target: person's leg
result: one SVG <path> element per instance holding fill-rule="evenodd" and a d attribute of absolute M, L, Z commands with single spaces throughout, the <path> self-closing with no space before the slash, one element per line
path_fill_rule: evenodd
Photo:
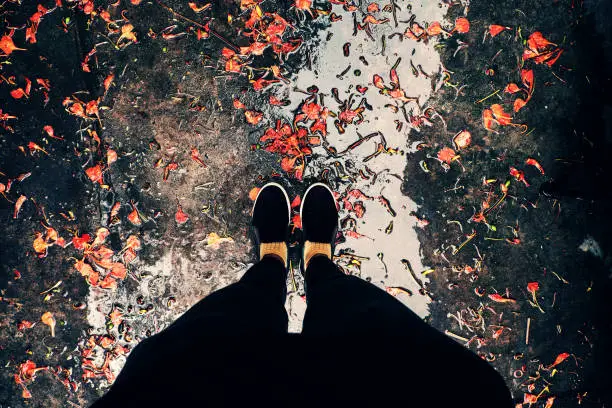
<path fill-rule="evenodd" d="M 401 329 L 390 323 L 399 318 L 405 321 L 422 323 L 416 315 L 390 295 L 367 282 L 355 277 L 347 276 L 331 261 L 338 225 L 338 207 L 333 192 L 323 183 L 316 183 L 308 188 L 303 198 L 300 211 L 303 229 L 304 242 L 303 260 L 307 300 L 308 304 L 303 325 L 303 332 L 324 334 L 360 331 L 365 332 L 380 328 L 392 328 L 396 332 Z"/>
<path fill-rule="evenodd" d="M 251 382 L 245 377 L 261 373 L 256 369 L 265 361 L 268 367 L 273 367 L 268 351 L 257 346 L 264 338 L 269 342 L 279 341 L 287 334 L 288 318 L 284 307 L 286 292 L 286 279 L 287 273 L 284 263 L 275 257 L 266 256 L 249 269 L 239 281 L 210 294 L 190 309 L 165 330 L 144 340 L 138 344 L 128 357 L 125 365 L 107 395 L 96 403 L 94 407 L 137 406 L 157 406 L 181 402 L 180 406 L 200 406 L 203 394 L 212 405 L 222 405 L 228 400 L 235 400 L 236 396 L 228 396 L 235 384 L 242 384 L 239 391 L 254 394 L 259 390 L 246 388 Z"/>
<path fill-rule="evenodd" d="M 382 335 L 396 334 L 400 335 L 414 332 L 415 326 L 422 328 L 425 323 L 407 307 L 390 295 L 368 282 L 356 277 L 346 275 L 328 258 L 324 256 L 316 256 L 310 262 L 305 274 L 306 294 L 308 304 L 304 320 L 303 329 L 304 334 L 337 334 L 363 332 L 377 333 Z"/>
<path fill-rule="evenodd" d="M 127 399 L 141 400 L 150 387 L 163 387 L 169 380 L 167 374 L 171 374 L 171 379 L 179 379 L 181 374 L 193 368 L 190 362 L 198 361 L 196 357 L 209 352 L 215 355 L 207 358 L 207 363 L 232 361 L 238 353 L 230 345 L 238 339 L 276 336 L 280 337 L 287 333 L 288 319 L 284 306 L 286 294 L 287 258 L 287 239 L 290 216 L 290 204 L 286 193 L 280 184 L 269 183 L 260 190 L 253 206 L 252 215 L 252 230 L 259 255 L 259 262 L 249 269 L 239 281 L 207 296 L 189 310 L 166 329 L 140 342 L 130 354 L 120 374 L 104 400 L 109 401 Z M 217 371 L 215 378 L 222 373 Z"/>
<path fill-rule="evenodd" d="M 386 292 L 359 278 L 345 275 L 331 260 L 338 219 L 336 202 L 332 192 L 325 185 L 315 184 L 308 189 L 302 201 L 301 214 L 305 242 L 303 257 L 307 303 L 302 333 L 312 343 L 322 342 L 312 351 L 308 361 L 315 365 L 326 364 L 325 371 L 317 374 L 320 393 L 351 388 L 354 399 L 363 405 L 397 405 L 397 402 L 387 403 L 383 399 L 391 394 L 383 392 L 412 384 L 431 398 L 433 405 L 484 406 L 509 407 L 511 403 L 510 395 L 502 379 L 487 363 L 422 320 L 408 308 Z M 464 391 L 477 383 L 482 391 L 478 401 Z M 392 374 L 397 363 L 408 366 L 400 377 Z M 432 378 L 445 389 L 445 393 L 435 395 Z M 358 342 L 363 349 L 352 351 L 343 342 Z M 369 344 L 376 352 L 364 352 Z M 351 385 L 344 386 L 338 382 L 342 379 Z M 361 392 L 372 389 L 382 391 L 373 393 Z M 375 401 L 367 400 L 374 395 Z"/>
<path fill-rule="evenodd" d="M 186 325 L 193 326 L 192 331 L 205 331 L 210 334 L 221 335 L 237 333 L 287 333 L 288 319 L 284 305 L 286 296 L 286 283 L 287 271 L 282 261 L 273 256 L 266 256 L 250 268 L 238 282 L 210 294 L 195 305 L 173 323 L 169 329 L 179 328 L 184 329 Z"/>
<path fill-rule="evenodd" d="M 354 388 L 356 397 L 363 405 L 394 405 L 398 402 L 396 396 L 383 392 L 373 394 L 363 390 L 387 390 L 411 384 L 424 391 L 432 406 L 512 407 L 512 400 L 501 376 L 481 358 L 422 320 L 407 307 L 386 292 L 359 278 L 346 275 L 327 257 L 317 256 L 310 261 L 305 277 L 306 281 L 307 308 L 302 332 L 309 340 L 322 343 L 310 357 L 314 361 L 336 362 L 327 368 L 326 384 L 331 384 L 330 389 L 339 389 L 338 378 L 351 382 L 353 387 L 365 378 L 362 386 Z M 466 392 L 474 384 L 479 384 L 480 393 L 478 400 Z M 445 393 L 435 395 L 436 386 L 431 382 L 432 378 L 445 389 Z M 394 375 L 396 366 L 405 366 L 399 371 L 401 375 Z M 331 336 L 336 346 L 329 347 Z"/>
<path fill-rule="evenodd" d="M 286 296 L 287 256 L 287 246 L 288 228 L 290 221 L 290 203 L 286 191 L 278 183 L 267 183 L 258 193 L 252 208 L 252 234 L 261 260 L 247 271 L 240 281 L 209 295 L 193 307 L 172 325 L 171 329 L 187 325 L 194 326 L 193 331 L 206 331 L 210 334 L 221 335 L 232 333 L 287 333 L 288 319 L 284 306 Z"/>

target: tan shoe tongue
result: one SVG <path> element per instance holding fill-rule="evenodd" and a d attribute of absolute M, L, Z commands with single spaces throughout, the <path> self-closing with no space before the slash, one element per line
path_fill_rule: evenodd
<path fill-rule="evenodd" d="M 330 259 L 332 255 L 331 250 L 331 244 L 327 243 L 322 243 L 306 241 L 304 244 L 304 264 L 306 269 L 310 261 L 313 256 L 318 255 L 323 255 Z"/>
<path fill-rule="evenodd" d="M 266 255 L 272 255 L 276 256 L 281 259 L 287 267 L 288 251 L 287 246 L 285 242 L 274 242 L 272 243 L 260 243 L 260 261 Z"/>

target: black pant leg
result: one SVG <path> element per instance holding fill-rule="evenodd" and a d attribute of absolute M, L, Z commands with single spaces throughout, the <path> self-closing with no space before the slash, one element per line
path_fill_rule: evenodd
<path fill-rule="evenodd" d="M 332 261 L 325 257 L 320 256 L 312 259 L 305 274 L 306 282 L 307 307 L 303 327 L 303 334 L 337 334 L 374 331 L 381 334 L 405 334 L 410 332 L 413 325 L 426 325 L 418 316 L 389 294 L 373 285 L 359 278 L 345 275 Z"/>
<path fill-rule="evenodd" d="M 287 334 L 288 318 L 284 305 L 286 296 L 286 269 L 282 262 L 272 257 L 266 257 L 247 271 L 239 281 L 207 296 L 190 309 L 165 330 L 142 341 L 130 354 L 123 369 L 107 394 L 95 403 L 94 407 L 115 406 L 126 406 L 128 402 L 135 402 L 137 406 L 153 406 L 167 400 L 173 401 L 188 400 L 199 392 L 197 387 L 209 391 L 210 397 L 218 398 L 236 382 L 240 383 L 242 374 L 249 373 L 251 377 L 256 375 L 255 371 L 261 364 L 260 359 L 267 355 L 262 349 L 257 349 L 257 339 L 280 339 Z"/>
<path fill-rule="evenodd" d="M 189 331 L 195 330 L 218 336 L 241 333 L 264 334 L 282 334 L 287 332 L 288 324 L 288 318 L 285 308 L 287 271 L 282 262 L 273 257 L 266 257 L 251 267 L 239 281 L 212 293 L 196 304 L 170 326 L 167 330 L 173 330 L 179 327 L 182 329 L 192 325 L 197 326 Z"/>
<path fill-rule="evenodd" d="M 313 356 L 329 363 L 336 362 L 338 369 L 332 366 L 325 368 L 334 383 L 343 378 L 351 378 L 353 390 L 362 402 L 372 398 L 381 401 L 381 395 L 394 400 L 394 396 L 387 395 L 384 391 L 394 388 L 393 383 L 400 389 L 410 384 L 429 398 L 432 406 L 512 407 L 512 400 L 503 380 L 490 365 L 467 349 L 427 324 L 407 307 L 386 292 L 359 278 L 345 275 L 332 261 L 324 257 L 315 257 L 311 261 L 305 275 L 306 283 L 307 306 L 302 333 L 313 341 L 322 343 Z M 362 347 L 371 347 L 372 353 L 362 350 L 347 349 L 343 343 L 357 342 Z M 479 384 L 479 397 L 477 401 L 469 391 L 473 384 Z M 396 366 L 407 366 L 400 376 L 394 376 Z M 368 380 L 360 386 L 356 386 L 362 377 Z M 368 389 L 381 391 L 371 393 Z M 441 388 L 446 391 L 438 393 Z"/>

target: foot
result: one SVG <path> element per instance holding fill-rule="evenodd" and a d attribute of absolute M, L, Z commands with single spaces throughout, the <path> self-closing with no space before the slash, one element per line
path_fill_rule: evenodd
<path fill-rule="evenodd" d="M 290 213 L 291 210 L 288 195 L 282 186 L 276 183 L 270 182 L 265 185 L 259 192 L 252 209 L 252 225 L 255 243 L 261 260 L 265 256 L 274 256 L 278 258 L 287 266 L 287 243 L 289 233 Z"/>
<path fill-rule="evenodd" d="M 306 269 L 311 258 L 315 256 L 325 256 L 331 259 L 333 252 L 333 247 L 338 229 L 338 209 L 336 200 L 330 188 L 326 185 L 322 183 L 315 183 L 309 187 L 303 197 L 300 212 L 304 240 L 303 261 L 304 270 Z"/>

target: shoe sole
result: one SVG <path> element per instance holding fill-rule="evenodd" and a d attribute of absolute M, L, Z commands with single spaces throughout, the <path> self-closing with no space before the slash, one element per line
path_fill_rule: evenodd
<path fill-rule="evenodd" d="M 289 221 L 288 226 L 291 222 L 291 206 L 289 198 L 287 193 L 283 186 L 275 182 L 270 182 L 266 184 L 259 190 L 259 191 L 251 210 L 251 216 L 253 215 L 255 207 L 262 191 L 266 188 L 271 186 L 275 186 L 279 188 L 283 193 L 286 200 L 287 207 L 288 211 L 288 219 Z M 301 217 L 301 212 L 300 215 Z"/>

